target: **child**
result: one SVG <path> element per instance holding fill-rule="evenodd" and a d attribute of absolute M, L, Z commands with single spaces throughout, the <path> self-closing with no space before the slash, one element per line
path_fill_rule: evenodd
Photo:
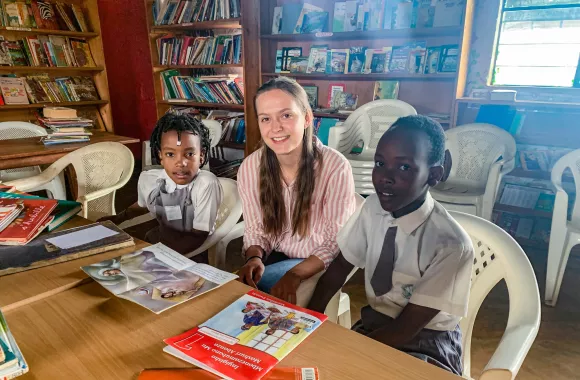
<path fill-rule="evenodd" d="M 398 119 L 382 137 L 377 147 L 372 178 L 376 193 L 368 197 L 364 205 L 347 223 L 336 238 L 341 252 L 321 278 L 309 305 L 310 309 L 323 312 L 329 300 L 342 286 L 353 266 L 365 268 L 365 287 L 369 305 L 361 309 L 361 319 L 353 326 L 353 330 L 457 374 L 462 374 L 461 352 L 461 333 L 458 326 L 460 318 L 466 315 L 474 253 L 470 238 L 461 227 L 429 193 L 429 188 L 437 184 L 443 176 L 444 145 L 445 137 L 441 125 L 425 116 L 409 116 Z"/>
<path fill-rule="evenodd" d="M 149 231 L 144 239 L 151 243 L 160 242 L 183 254 L 189 253 L 201 246 L 208 236 L 213 232 L 218 210 L 222 200 L 222 188 L 216 176 L 208 171 L 200 170 L 207 160 L 210 146 L 209 132 L 200 121 L 189 115 L 180 115 L 168 113 L 159 120 L 150 137 L 152 156 L 158 158 L 163 168 L 150 170 L 141 173 L 138 183 L 138 202 L 117 215 L 105 218 L 118 224 L 148 212 L 156 216 L 159 226 Z M 193 261 L 208 263 L 207 252 L 193 257 Z"/>

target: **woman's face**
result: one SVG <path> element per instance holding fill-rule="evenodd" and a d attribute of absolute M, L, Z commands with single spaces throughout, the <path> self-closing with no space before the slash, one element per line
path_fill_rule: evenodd
<path fill-rule="evenodd" d="M 310 125 L 310 121 L 301 109 L 293 97 L 282 90 L 274 89 L 259 95 L 256 100 L 256 108 L 258 116 L 258 120 L 261 136 L 267 146 L 277 155 L 287 155 L 297 151 L 300 151 L 305 130 Z"/>

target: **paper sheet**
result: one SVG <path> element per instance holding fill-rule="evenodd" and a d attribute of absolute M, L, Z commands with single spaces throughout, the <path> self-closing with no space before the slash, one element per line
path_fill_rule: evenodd
<path fill-rule="evenodd" d="M 89 228 L 52 238 L 46 241 L 62 249 L 67 249 L 87 244 L 93 242 L 118 234 L 119 233 L 103 226 L 99 225 L 94 227 Z"/>

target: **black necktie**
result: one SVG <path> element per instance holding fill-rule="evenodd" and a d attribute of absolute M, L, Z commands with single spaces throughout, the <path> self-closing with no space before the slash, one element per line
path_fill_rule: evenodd
<path fill-rule="evenodd" d="M 381 296 L 389 292 L 392 287 L 392 277 L 395 259 L 395 240 L 397 229 L 396 225 L 392 227 L 389 227 L 385 235 L 380 257 L 372 276 L 371 281 L 371 286 L 372 286 L 376 296 Z"/>

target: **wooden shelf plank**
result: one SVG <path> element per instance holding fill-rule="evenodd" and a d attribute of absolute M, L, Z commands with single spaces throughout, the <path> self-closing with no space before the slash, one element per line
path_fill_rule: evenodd
<path fill-rule="evenodd" d="M 321 73 L 307 74 L 285 73 L 262 73 L 262 76 L 268 77 L 287 76 L 297 79 L 326 80 L 370 80 L 368 81 L 393 79 L 406 80 L 424 80 L 447 81 L 454 80 L 456 76 L 456 73 L 424 74 L 398 73 L 382 73 L 360 74 L 325 74 Z"/>
<path fill-rule="evenodd" d="M 513 213 L 522 216 L 528 216 L 541 217 L 551 219 L 553 213 L 550 211 L 538 210 L 519 207 L 506 205 L 497 203 L 493 206 L 495 210 Z"/>
<path fill-rule="evenodd" d="M 157 25 L 151 27 L 151 31 L 154 32 L 170 30 L 192 30 L 215 29 L 241 29 L 240 18 L 234 18 L 230 19 L 218 20 L 192 23 L 181 24 L 165 25 Z"/>
<path fill-rule="evenodd" d="M 158 65 L 154 66 L 154 70 L 177 69 L 213 69 L 236 68 L 241 68 L 244 66 L 241 64 L 219 64 L 215 65 Z"/>
<path fill-rule="evenodd" d="M 65 30 L 38 29 L 28 28 L 6 27 L 0 27 L 0 33 L 3 31 L 8 31 L 12 33 L 27 34 L 32 34 L 34 35 L 39 34 L 62 35 L 62 36 L 90 38 L 94 37 L 99 36 L 99 33 L 93 32 L 77 32 Z"/>
<path fill-rule="evenodd" d="M 194 102 L 180 101 L 171 101 L 165 100 L 157 102 L 160 104 L 164 104 L 178 106 L 183 106 L 203 108 L 229 109 L 232 110 L 244 110 L 244 104 L 233 104 L 211 103 Z"/>
<path fill-rule="evenodd" d="M 452 36 L 460 38 L 461 34 L 461 27 L 438 27 L 436 28 L 420 28 L 389 30 L 360 31 L 348 32 L 338 32 L 334 33 L 330 32 L 323 33 L 301 34 L 285 34 L 263 35 L 260 37 L 265 40 L 284 41 L 320 41 L 343 40 L 363 40 L 397 38 L 401 38 L 410 39 L 422 37 L 429 37 Z"/>
<path fill-rule="evenodd" d="M 0 72 L 59 72 L 82 71 L 97 72 L 104 71 L 105 68 L 101 66 L 93 67 L 48 67 L 26 66 L 0 66 Z"/>
<path fill-rule="evenodd" d="M 97 100 L 95 101 L 68 102 L 52 103 L 46 103 L 24 104 L 12 104 L 4 105 L 0 106 L 0 110 L 21 109 L 30 109 L 41 108 L 45 106 L 68 106 L 66 107 L 75 106 L 79 106 L 102 105 L 110 103 L 105 100 Z"/>
<path fill-rule="evenodd" d="M 508 105 L 526 107 L 539 107 L 544 108 L 548 107 L 559 108 L 563 108 L 580 109 L 580 103 L 555 102 L 541 101 L 504 101 L 484 99 L 466 98 L 459 98 L 455 101 L 458 103 L 469 103 L 483 105 L 481 104 L 502 105 Z"/>
<path fill-rule="evenodd" d="M 244 144 L 246 143 L 239 143 L 223 141 L 220 141 L 218 145 L 219 146 L 226 148 L 234 149 L 239 150 L 244 150 L 246 145 Z"/>

